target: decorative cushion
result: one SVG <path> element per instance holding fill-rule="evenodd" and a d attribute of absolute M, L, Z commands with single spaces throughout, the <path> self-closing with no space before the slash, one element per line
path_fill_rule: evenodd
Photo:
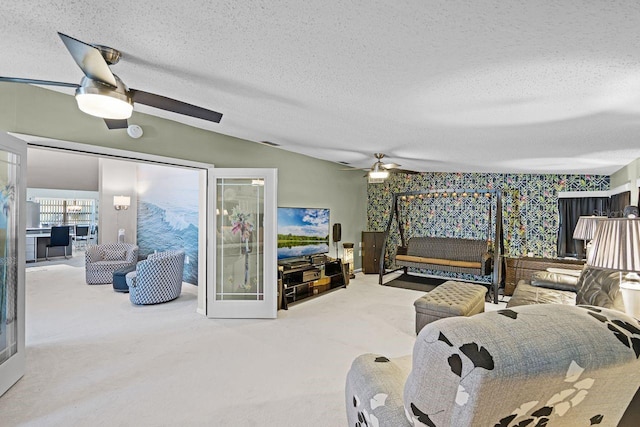
<path fill-rule="evenodd" d="M 533 273 L 531 280 L 531 286 L 539 286 L 552 289 L 567 291 L 576 291 L 576 286 L 578 282 L 578 277 L 576 276 L 556 273 L 545 271 L 542 271 Z"/>
<path fill-rule="evenodd" d="M 615 271 L 610 271 L 597 269 L 590 267 L 585 267 L 577 285 L 577 293 L 576 304 L 592 305 L 624 311 L 624 305 L 619 287 L 620 279 L 620 273 Z"/>
<path fill-rule="evenodd" d="M 111 261 L 121 260 L 125 259 L 126 250 L 109 249 L 105 249 L 104 252 L 104 260 Z"/>
<path fill-rule="evenodd" d="M 452 260 L 450 259 L 435 258 L 407 255 L 397 255 L 396 258 L 397 261 L 404 261 L 416 263 L 434 264 L 438 265 L 471 268 L 481 268 L 481 262 Z"/>
<path fill-rule="evenodd" d="M 524 280 L 521 280 L 515 290 L 513 295 L 507 304 L 507 308 L 525 305 L 536 304 L 558 304 L 575 305 L 576 299 L 576 291 L 566 291 L 548 288 L 540 286 L 532 286 Z"/>
<path fill-rule="evenodd" d="M 560 274 L 578 277 L 580 277 L 582 270 L 583 269 L 578 269 L 558 268 L 550 267 L 546 269 L 547 272 Z"/>

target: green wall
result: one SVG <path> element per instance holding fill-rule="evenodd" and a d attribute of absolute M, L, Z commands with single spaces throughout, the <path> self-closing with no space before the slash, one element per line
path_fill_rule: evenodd
<path fill-rule="evenodd" d="M 101 119 L 89 116 L 79 111 L 73 96 L 24 84 L 0 83 L 0 130 L 27 134 L 112 148 L 213 164 L 217 167 L 239 168 L 243 167 L 278 168 L 278 206 L 322 207 L 331 209 L 331 223 L 341 222 L 342 226 L 343 242 L 354 242 L 358 246 L 361 231 L 366 230 L 367 184 L 360 171 L 340 171 L 344 166 L 248 141 L 192 127 L 146 114 L 135 113 L 130 121 L 144 128 L 144 137 L 135 140 L 128 137 L 125 130 L 108 130 Z M 360 268 L 360 257 L 355 253 L 355 267 Z M 336 255 L 333 247 L 330 255 Z"/>

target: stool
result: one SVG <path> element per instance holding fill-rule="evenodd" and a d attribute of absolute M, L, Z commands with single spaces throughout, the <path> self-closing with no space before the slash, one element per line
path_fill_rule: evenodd
<path fill-rule="evenodd" d="M 487 288 L 483 286 L 469 283 L 450 281 L 446 281 L 414 302 L 416 313 L 416 335 L 428 323 L 447 317 L 460 316 L 469 316 L 484 312 L 485 295 L 487 292 Z"/>
<path fill-rule="evenodd" d="M 113 271 L 113 287 L 114 291 L 121 292 L 129 292 L 128 286 L 126 282 L 126 274 L 136 270 L 136 266 L 134 265 L 117 270 Z"/>

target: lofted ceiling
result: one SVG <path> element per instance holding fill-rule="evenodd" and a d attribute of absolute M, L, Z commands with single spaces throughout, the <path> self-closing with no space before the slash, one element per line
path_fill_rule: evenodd
<path fill-rule="evenodd" d="M 400 163 L 405 170 L 452 172 L 494 172 L 611 174 L 640 156 L 640 2 L 600 0 L 434 1 L 318 1 L 236 0 L 206 1 L 144 0 L 111 2 L 53 0 L 39 1 L 9 1 L 1 2 L 0 75 L 78 83 L 83 75 L 56 34 L 57 30 L 89 43 L 102 44 L 121 50 L 124 58 L 111 68 L 128 86 L 168 96 L 224 113 L 218 125 L 137 105 L 135 110 L 252 141 L 276 142 L 283 149 L 358 167 L 371 167 L 374 152 L 386 153 L 386 161 Z"/>

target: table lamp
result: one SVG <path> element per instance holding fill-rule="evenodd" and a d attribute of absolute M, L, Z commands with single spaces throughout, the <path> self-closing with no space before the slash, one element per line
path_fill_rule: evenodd
<path fill-rule="evenodd" d="M 588 258 L 591 251 L 591 240 L 593 239 L 598 221 L 602 219 L 606 219 L 606 216 L 580 216 L 577 223 L 573 233 L 573 239 L 579 240 L 583 240 L 585 244 L 585 257 Z"/>
<path fill-rule="evenodd" d="M 640 272 L 640 218 L 612 218 L 599 220 L 592 243 L 592 249 L 586 263 L 594 267 L 620 272 L 620 287 L 626 313 L 640 320 L 640 278 L 637 273 Z"/>

